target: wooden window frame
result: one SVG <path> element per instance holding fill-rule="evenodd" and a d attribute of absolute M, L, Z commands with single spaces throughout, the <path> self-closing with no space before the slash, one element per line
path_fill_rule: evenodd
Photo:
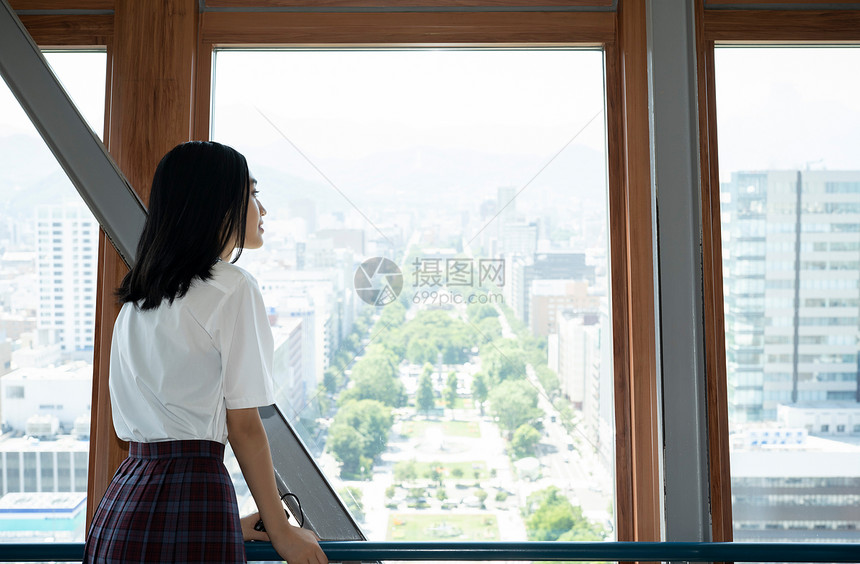
<path fill-rule="evenodd" d="M 780 1 L 782 9 L 787 4 L 794 4 L 793 9 L 769 10 L 760 7 L 768 2 L 744 0 L 697 0 L 697 51 L 700 146 L 705 320 L 710 473 L 710 485 L 713 541 L 720 542 L 732 541 L 732 514 L 728 406 L 722 264 L 718 151 L 714 53 L 717 45 L 778 45 L 847 44 L 860 45 L 860 9 L 839 9 L 840 2 Z M 829 4 L 828 9 L 817 9 L 819 4 Z"/>
<path fill-rule="evenodd" d="M 654 320 L 649 136 L 647 111 L 646 16 L 641 2 L 626 2 L 618 12 L 511 13 L 349 13 L 211 12 L 202 14 L 196 85 L 195 137 L 208 140 L 210 123 L 212 53 L 217 47 L 332 46 L 344 47 L 357 46 L 459 47 L 472 45 L 517 47 L 540 46 L 599 46 L 604 50 L 606 65 L 609 189 L 611 255 L 616 436 L 616 532 L 618 540 L 659 541 L 661 536 L 658 406 Z"/>
<path fill-rule="evenodd" d="M 214 49 L 228 47 L 353 47 L 358 46 L 439 47 L 490 46 L 494 47 L 597 46 L 605 52 L 607 101 L 611 278 L 616 427 L 616 530 L 618 540 L 660 541 L 661 529 L 657 403 L 653 271 L 648 136 L 645 14 L 640 2 L 627 2 L 619 12 L 508 13 L 302 13 L 280 12 L 203 12 L 199 42 L 194 129 L 196 138 L 209 139 L 210 123 L 212 56 Z"/>

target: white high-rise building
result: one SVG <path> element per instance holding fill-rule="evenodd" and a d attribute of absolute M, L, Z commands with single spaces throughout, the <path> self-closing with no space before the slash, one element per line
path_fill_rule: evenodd
<path fill-rule="evenodd" d="M 37 210 L 37 233 L 36 242 L 37 284 L 39 296 L 37 324 L 39 345 L 59 344 L 62 352 L 68 358 L 91 359 L 93 347 L 96 288 L 96 274 L 98 246 L 98 223 L 87 208 L 81 203 L 39 206 Z"/>
<path fill-rule="evenodd" d="M 787 171 L 733 172 L 731 182 L 723 184 L 722 220 L 728 383 L 732 419 L 737 422 L 776 420 L 778 405 L 812 405 L 830 402 L 852 402 L 860 409 L 860 375 L 858 371 L 858 324 L 860 320 L 860 171 Z"/>

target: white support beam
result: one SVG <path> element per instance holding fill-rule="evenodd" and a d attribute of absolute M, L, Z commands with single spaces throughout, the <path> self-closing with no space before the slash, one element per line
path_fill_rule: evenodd
<path fill-rule="evenodd" d="M 697 91 L 694 3 L 689 0 L 648 0 L 648 67 L 651 132 L 652 188 L 656 197 L 659 298 L 658 370 L 661 378 L 664 451 L 664 528 L 666 541 L 711 541 L 708 454 L 702 255 L 702 230 Z"/>

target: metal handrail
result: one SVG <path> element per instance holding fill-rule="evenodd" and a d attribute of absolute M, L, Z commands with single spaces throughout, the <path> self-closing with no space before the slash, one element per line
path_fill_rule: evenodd
<path fill-rule="evenodd" d="M 683 542 L 386 542 L 364 541 L 322 541 L 321 546 L 331 561 L 370 562 L 388 560 L 431 561 L 533 561 L 678 561 L 701 562 L 860 562 L 860 544 L 842 543 L 709 543 Z M 83 553 L 83 543 L 7 544 L 3 542 L 0 546 L 0 562 L 28 561 L 33 562 L 46 562 L 81 561 Z M 249 561 L 277 561 L 281 559 L 268 542 L 246 542 L 246 553 Z"/>

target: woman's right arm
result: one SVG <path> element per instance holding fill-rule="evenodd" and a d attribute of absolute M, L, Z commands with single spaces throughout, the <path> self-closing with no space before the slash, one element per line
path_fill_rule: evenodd
<path fill-rule="evenodd" d="M 328 560 L 318 543 L 317 536 L 311 531 L 290 525 L 278 495 L 268 441 L 257 408 L 227 409 L 227 418 L 228 439 L 239 464 L 247 484 L 253 496 L 269 537 L 276 551 L 290 564 L 326 564 Z"/>

